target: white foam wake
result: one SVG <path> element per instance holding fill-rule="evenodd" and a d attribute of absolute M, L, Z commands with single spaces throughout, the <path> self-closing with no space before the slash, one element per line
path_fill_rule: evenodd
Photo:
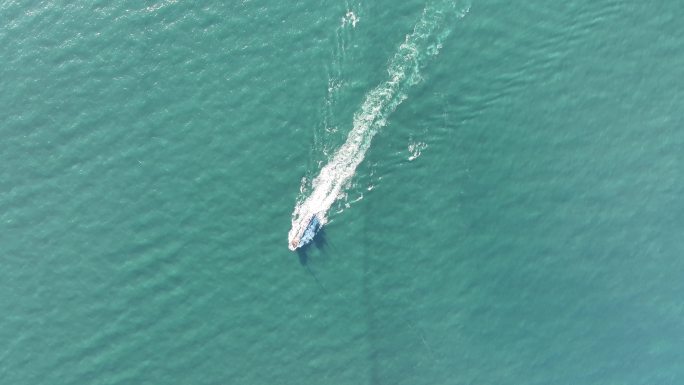
<path fill-rule="evenodd" d="M 463 5 L 453 1 L 444 1 L 426 7 L 419 22 L 415 26 L 413 32 L 407 36 L 389 63 L 388 72 L 390 78 L 368 93 L 358 112 L 354 115 L 352 128 L 345 143 L 341 146 L 312 182 L 312 190 L 308 197 L 300 197 L 292 215 L 292 227 L 288 235 L 288 243 L 293 250 L 293 243 L 300 238 L 313 215 L 318 215 L 322 225 L 326 223 L 328 210 L 341 195 L 353 176 L 356 169 L 363 159 L 373 137 L 385 124 L 388 117 L 406 97 L 408 88 L 420 81 L 420 70 L 424 67 L 426 59 L 437 54 L 441 48 L 442 41 L 449 35 L 455 21 L 465 16 L 469 9 L 469 5 Z"/>

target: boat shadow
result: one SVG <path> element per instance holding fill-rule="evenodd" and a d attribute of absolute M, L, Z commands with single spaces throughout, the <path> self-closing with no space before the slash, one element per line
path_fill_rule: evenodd
<path fill-rule="evenodd" d="M 328 241 L 327 243 L 325 228 L 320 228 L 316 234 L 312 242 L 301 248 L 297 249 L 297 252 L 300 264 L 305 267 L 309 262 L 309 257 L 308 253 L 314 246 L 317 250 L 324 251 L 328 246 Z"/>

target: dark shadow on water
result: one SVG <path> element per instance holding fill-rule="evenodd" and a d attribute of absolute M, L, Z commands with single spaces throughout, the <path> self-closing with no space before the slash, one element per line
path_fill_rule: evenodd
<path fill-rule="evenodd" d="M 327 248 L 328 244 L 326 236 L 326 232 L 325 228 L 320 228 L 316 235 L 316 236 L 313 241 L 313 243 L 316 247 L 318 249 L 322 251 Z"/>
<path fill-rule="evenodd" d="M 328 291 L 319 280 L 315 273 L 311 269 L 309 265 L 309 257 L 308 252 L 314 246 L 318 249 L 323 251 L 327 244 L 327 242 L 325 239 L 325 231 L 321 228 L 317 233 L 313 241 L 309 244 L 303 247 L 296 250 L 300 264 L 308 271 L 316 282 L 327 295 Z"/>
<path fill-rule="evenodd" d="M 307 252 L 303 249 L 305 248 L 299 248 L 301 249 L 297 249 L 296 251 L 298 255 L 299 261 L 302 266 L 307 266 L 309 258 L 308 257 Z"/>
<path fill-rule="evenodd" d="M 299 261 L 302 266 L 308 266 L 309 259 L 308 252 L 313 247 L 321 251 L 323 251 L 327 248 L 328 244 L 326 237 L 326 233 L 324 228 L 321 228 L 316 234 L 313 241 L 305 246 L 296 250 L 298 255 Z"/>

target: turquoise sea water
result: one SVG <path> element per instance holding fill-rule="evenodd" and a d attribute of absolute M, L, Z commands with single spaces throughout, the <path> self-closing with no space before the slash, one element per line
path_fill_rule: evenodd
<path fill-rule="evenodd" d="M 0 7 L 0 374 L 5 384 L 684 384 L 684 248 L 683 155 L 684 4 L 676 1 L 626 2 L 576 0 L 560 3 L 537 0 L 520 3 L 501 1 L 411 1 L 282 2 L 254 0 L 212 6 L 186 2 L 3 2 Z M 416 27 L 428 43 L 415 45 L 418 61 L 399 61 L 407 78 L 381 105 L 383 121 L 339 200 L 330 207 L 329 222 L 315 245 L 300 255 L 286 249 L 292 211 L 311 190 L 311 182 L 346 139 L 371 92 L 397 74 L 392 62 Z M 424 14 L 441 14 L 425 29 L 418 28 Z"/>

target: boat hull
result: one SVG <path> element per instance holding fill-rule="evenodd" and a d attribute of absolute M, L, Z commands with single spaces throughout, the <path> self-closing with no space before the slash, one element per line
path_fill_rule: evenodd
<path fill-rule="evenodd" d="M 298 237 L 295 237 L 290 244 L 290 249 L 295 250 L 303 247 L 311 243 L 322 226 L 321 222 L 317 215 L 313 215 L 306 226 Z"/>

